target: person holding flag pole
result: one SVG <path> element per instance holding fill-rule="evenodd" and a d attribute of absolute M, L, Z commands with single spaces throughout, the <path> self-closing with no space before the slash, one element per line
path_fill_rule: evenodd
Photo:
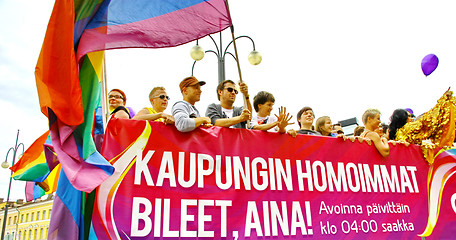
<path fill-rule="evenodd" d="M 242 75 L 240 66 L 237 48 L 236 41 L 235 42 L 234 28 L 232 20 L 230 11 L 229 6 L 228 0 L 225 0 L 226 7 L 228 15 L 228 17 L 230 20 L 232 24 L 230 25 L 230 29 L 232 37 L 233 45 L 235 53 L 235 59 L 237 64 L 239 77 L 239 82 L 242 83 L 243 83 Z M 249 96 L 244 94 L 243 96 L 244 98 L 244 109 L 248 109 L 247 108 L 250 110 L 250 114 L 252 112 L 252 108 L 249 100 Z M 251 129 L 250 128 L 250 124 L 251 114 L 249 120 L 246 121 L 247 128 Z"/>

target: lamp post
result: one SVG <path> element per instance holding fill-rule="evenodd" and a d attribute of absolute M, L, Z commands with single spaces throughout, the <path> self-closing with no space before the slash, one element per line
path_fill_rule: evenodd
<path fill-rule="evenodd" d="M 19 129 L 17 133 L 16 143 L 14 148 L 12 147 L 8 150 L 5 161 L 1 164 L 2 168 L 6 168 L 5 169 L 9 168 L 8 157 L 10 151 L 13 151 L 13 155 L 12 164 L 13 166 L 15 164 L 16 154 L 19 147 L 22 146 L 22 155 L 24 152 L 24 147 L 23 143 L 18 143 Z M 8 189 L 6 202 L 5 206 L 3 224 L 2 229 L 1 240 L 4 240 L 5 233 L 6 229 L 6 222 L 8 210 L 8 205 L 10 193 L 11 185 L 12 181 L 11 174 L 12 176 L 12 172 L 11 170 L 9 185 Z"/>
<path fill-rule="evenodd" d="M 15 236 L 16 234 L 15 239 L 21 240 L 20 239 L 17 235 L 18 235 L 18 225 L 20 213 L 20 209 L 19 211 L 18 207 L 16 207 L 17 215 L 17 219 L 15 223 L 16 225 L 15 234 Z"/>
<path fill-rule="evenodd" d="M 216 51 L 212 50 L 208 50 L 204 51 L 202 47 L 198 45 L 198 39 L 196 45 L 191 49 L 190 54 L 193 60 L 195 60 L 192 67 L 192 77 L 193 75 L 194 67 L 197 61 L 199 61 L 204 58 L 205 53 L 209 52 L 213 53 L 217 56 L 218 62 L 218 81 L 219 83 L 225 80 L 225 57 L 227 54 L 230 55 L 237 61 L 236 57 L 232 53 L 228 51 L 229 46 L 234 42 L 230 41 L 227 45 L 223 51 L 222 36 L 221 31 L 219 34 L 220 42 L 218 46 L 216 42 L 210 34 L 209 36 L 215 46 Z M 255 50 L 255 44 L 252 38 L 248 36 L 242 35 L 244 36 L 239 36 L 234 39 L 236 40 L 242 38 L 248 38 L 252 43 L 253 47 L 253 51 L 249 54 L 248 58 L 249 62 L 253 65 L 257 65 L 261 63 L 262 57 L 260 53 Z"/>

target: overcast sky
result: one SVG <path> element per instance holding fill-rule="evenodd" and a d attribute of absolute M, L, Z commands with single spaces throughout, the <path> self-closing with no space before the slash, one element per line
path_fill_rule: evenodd
<path fill-rule="evenodd" d="M 279 106 L 285 106 L 295 117 L 300 108 L 307 106 L 313 107 L 316 117 L 327 115 L 335 122 L 354 117 L 361 121 L 361 115 L 368 108 L 378 108 L 382 113 L 382 121 L 388 123 L 390 114 L 397 108 L 412 108 L 417 116 L 430 109 L 449 86 L 453 88 L 456 75 L 456 37 L 455 30 L 456 18 L 452 1 L 396 0 L 373 1 L 357 0 L 342 1 L 338 0 L 314 1 L 302 0 L 265 1 L 259 0 L 231 0 L 230 5 L 236 36 L 248 35 L 254 39 L 256 48 L 263 56 L 263 62 L 256 66 L 250 65 L 246 59 L 253 47 L 248 39 L 240 39 L 237 43 L 243 78 L 248 85 L 252 98 L 259 91 L 264 90 L 273 93 L 276 99 L 274 113 Z M 6 115 L 1 120 L 0 156 L 3 160 L 9 148 L 14 146 L 17 130 L 20 129 L 19 142 L 23 142 L 26 148 L 48 128 L 46 117 L 40 113 L 34 77 L 34 70 L 54 1 L 48 0 L 24 1 L 12 1 L 0 0 L 0 103 Z M 173 103 L 182 98 L 177 85 L 183 78 L 190 75 L 193 61 L 188 54 L 195 41 L 175 48 L 156 49 L 113 50 L 106 53 L 108 89 L 117 88 L 123 89 L 127 95 L 127 105 L 138 111 L 149 104 L 148 95 L 153 86 L 165 86 L 171 99 L 169 107 L 165 112 L 169 113 Z M 216 102 L 217 62 L 214 54 L 207 52 L 205 58 L 195 64 L 194 76 L 209 83 L 203 87 L 202 99 L 196 105 L 202 114 L 209 103 Z M 420 65 L 423 57 L 432 52 L 439 57 L 440 63 L 436 71 L 426 78 L 423 74 Z M 239 80 L 235 61 L 227 54 L 226 61 L 226 79 Z M 6 199 L 9 171 L 0 169 L 0 198 Z M 13 180 L 11 199 L 25 198 L 24 184 Z M 203 38 L 199 44 L 206 50 L 216 50 L 210 38 Z M 223 33 L 223 50 L 230 39 L 231 35 L 228 30 Z M 242 105 L 242 100 L 239 96 L 236 105 Z M 213 36 L 218 44 L 218 34 Z"/>

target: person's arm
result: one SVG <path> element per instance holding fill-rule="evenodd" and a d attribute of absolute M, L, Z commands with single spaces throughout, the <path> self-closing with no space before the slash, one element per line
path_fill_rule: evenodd
<path fill-rule="evenodd" d="M 276 126 L 277 126 L 278 122 L 276 120 L 275 122 L 264 124 L 259 125 L 255 125 L 254 124 L 253 129 L 258 130 L 267 131 L 272 128 Z"/>
<path fill-rule="evenodd" d="M 215 126 L 228 127 L 229 127 L 238 123 L 240 123 L 250 119 L 250 112 L 248 109 L 244 109 L 241 114 L 241 115 L 235 117 L 229 118 L 220 118 L 215 121 L 213 125 Z"/>
<path fill-rule="evenodd" d="M 148 109 L 146 108 L 144 108 L 136 114 L 133 118 L 133 119 L 142 120 L 147 120 L 154 121 L 160 118 L 163 118 L 163 122 L 166 124 L 174 124 L 175 121 L 173 116 L 165 113 L 163 112 L 152 114 L 150 114 Z"/>
<path fill-rule="evenodd" d="M 196 118 L 190 118 L 189 113 L 185 104 L 183 103 L 178 102 L 173 106 L 172 110 L 173 116 L 175 120 L 175 125 L 177 129 L 178 130 L 182 132 L 188 132 L 194 130 L 196 127 Z"/>
<path fill-rule="evenodd" d="M 164 118 L 164 113 L 149 114 L 149 110 L 146 109 L 148 108 L 144 108 L 138 112 L 133 118 L 133 119 L 142 120 L 148 120 L 155 121 L 155 120 L 160 118 Z"/>
<path fill-rule="evenodd" d="M 114 117 L 119 118 L 130 119 L 130 117 L 128 113 L 122 110 L 119 111 L 118 110 L 115 114 L 114 112 Z"/>
<path fill-rule="evenodd" d="M 248 91 L 248 87 L 246 83 L 244 82 L 239 82 L 240 91 L 244 96 L 246 100 L 245 104 L 250 112 L 251 113 L 253 112 L 252 105 L 250 101 L 250 99 Z"/>
<path fill-rule="evenodd" d="M 384 157 L 388 157 L 389 155 L 389 150 L 390 152 L 388 141 L 385 137 L 381 137 L 375 132 L 368 132 L 370 133 L 366 134 L 366 137 L 371 140 L 374 144 L 379 153 Z"/>
<path fill-rule="evenodd" d="M 200 126 L 203 125 L 205 127 L 210 127 L 212 126 L 210 118 L 206 117 L 199 117 L 195 118 L 195 128 Z"/>
<path fill-rule="evenodd" d="M 247 120 L 248 119 L 250 119 L 250 113 L 247 109 L 241 113 L 241 115 L 231 118 L 222 118 L 221 112 L 217 110 L 217 106 L 214 102 L 208 106 L 206 113 L 206 116 L 210 118 L 211 120 L 211 124 L 215 126 L 228 127 Z"/>

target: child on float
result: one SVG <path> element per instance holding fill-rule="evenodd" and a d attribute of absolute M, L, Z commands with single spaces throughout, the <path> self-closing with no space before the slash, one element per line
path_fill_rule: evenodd
<path fill-rule="evenodd" d="M 286 128 L 290 123 L 287 122 L 293 117 L 286 112 L 286 108 L 282 107 L 279 108 L 279 115 L 271 115 L 275 101 L 274 97 L 271 93 L 264 91 L 260 91 L 254 98 L 254 103 L 253 101 L 254 108 L 257 113 L 251 120 L 252 128 L 253 129 L 272 132 L 286 133 Z"/>

